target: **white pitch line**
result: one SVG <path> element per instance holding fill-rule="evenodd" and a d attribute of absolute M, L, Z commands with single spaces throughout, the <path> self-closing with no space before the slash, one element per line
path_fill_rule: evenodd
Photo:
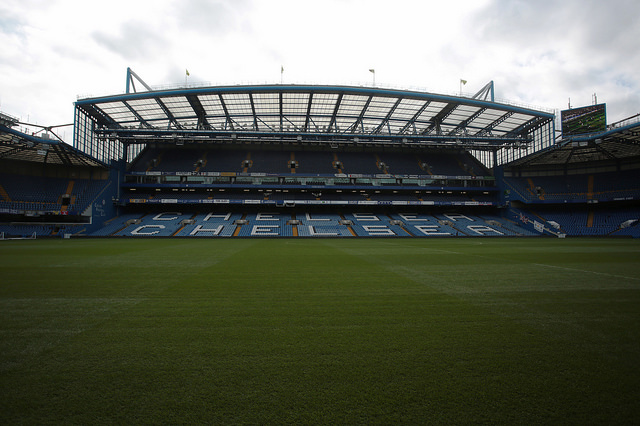
<path fill-rule="evenodd" d="M 530 263 L 533 265 L 546 267 L 565 270 L 569 271 L 573 271 L 585 273 L 589 273 L 599 275 L 615 278 L 625 279 L 637 281 L 640 281 L 640 278 L 606 273 L 586 270 L 574 268 L 570 268 L 544 264 L 534 263 Z M 432 249 L 430 250 L 454 254 L 473 256 L 478 257 L 491 259 L 489 256 L 469 254 L 439 249 Z"/>
<path fill-rule="evenodd" d="M 564 267 L 552 265 L 542 264 L 536 263 L 532 263 L 533 265 L 546 267 L 565 270 L 570 271 L 574 271 L 593 274 L 606 276 L 616 278 L 627 279 L 631 280 L 640 281 L 640 278 L 612 274 L 594 271 L 585 270 L 581 269 Z"/>

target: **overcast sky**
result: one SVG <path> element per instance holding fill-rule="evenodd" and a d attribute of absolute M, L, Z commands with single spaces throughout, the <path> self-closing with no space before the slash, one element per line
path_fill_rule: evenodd
<path fill-rule="evenodd" d="M 54 125 L 73 122 L 73 102 L 79 97 L 119 94 L 125 91 L 127 66 L 153 87 L 184 84 L 188 69 L 188 84 L 245 84 L 288 83 L 371 85 L 375 73 L 376 85 L 452 94 L 460 91 L 460 79 L 468 81 L 462 90 L 472 95 L 493 79 L 497 98 L 548 109 L 566 109 L 570 98 L 572 107 L 591 105 L 595 93 L 598 103 L 606 103 L 609 123 L 640 113 L 640 49 L 638 45 L 640 38 L 640 0 L 456 0 L 442 1 L 420 0 L 126 0 L 1 0 L 0 15 L 0 111 L 32 123 Z M 71 128 L 65 128 L 64 139 L 71 142 Z"/>

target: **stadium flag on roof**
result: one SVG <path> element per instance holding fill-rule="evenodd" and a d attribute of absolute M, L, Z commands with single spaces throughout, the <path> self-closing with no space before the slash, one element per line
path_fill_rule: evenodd
<path fill-rule="evenodd" d="M 460 80 L 461 84 L 465 85 L 467 84 L 467 80 L 461 79 Z"/>
<path fill-rule="evenodd" d="M 186 72 L 186 76 L 190 76 L 190 74 L 188 70 L 189 69 L 185 69 Z"/>
<path fill-rule="evenodd" d="M 370 69 L 368 70 L 372 73 L 375 73 L 375 69 Z"/>

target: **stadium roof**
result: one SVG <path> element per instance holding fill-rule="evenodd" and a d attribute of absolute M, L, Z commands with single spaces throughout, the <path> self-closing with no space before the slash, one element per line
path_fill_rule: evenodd
<path fill-rule="evenodd" d="M 48 164 L 56 164 L 68 166 L 106 167 L 105 164 L 93 158 L 63 142 L 49 138 L 49 133 L 44 133 L 44 137 L 40 137 L 24 133 L 12 128 L 18 123 L 17 119 L 11 119 L 10 116 L 0 113 L 0 160 L 10 160 L 25 161 Z"/>
<path fill-rule="evenodd" d="M 78 99 L 76 109 L 92 119 L 98 139 L 117 139 L 126 144 L 182 140 L 198 142 L 213 142 L 232 139 L 251 141 L 310 144 L 316 143 L 395 144 L 423 146 L 461 146 L 472 149 L 491 150 L 509 144 L 525 144 L 532 140 L 532 133 L 539 127 L 553 122 L 554 113 L 492 101 L 493 86 L 490 82 L 490 90 L 481 91 L 472 98 L 376 88 L 336 86 L 284 85 L 233 86 L 155 90 L 105 97 Z"/>
<path fill-rule="evenodd" d="M 606 131 L 561 139 L 555 145 L 512 162 L 507 166 L 562 166 L 583 163 L 593 164 L 600 161 L 618 161 L 640 158 L 640 114 L 610 126 Z"/>

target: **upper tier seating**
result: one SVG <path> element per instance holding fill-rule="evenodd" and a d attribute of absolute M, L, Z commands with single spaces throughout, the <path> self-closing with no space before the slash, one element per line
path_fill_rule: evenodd
<path fill-rule="evenodd" d="M 357 174 L 444 175 L 457 176 L 489 175 L 489 172 L 467 153 L 449 152 L 440 152 L 424 153 L 419 156 L 414 153 L 345 151 L 330 151 L 235 149 L 208 149 L 184 147 L 167 149 L 145 149 L 129 168 L 135 172 L 157 171 L 162 172 L 237 172 L 287 174 L 334 174 L 338 173 Z"/>

